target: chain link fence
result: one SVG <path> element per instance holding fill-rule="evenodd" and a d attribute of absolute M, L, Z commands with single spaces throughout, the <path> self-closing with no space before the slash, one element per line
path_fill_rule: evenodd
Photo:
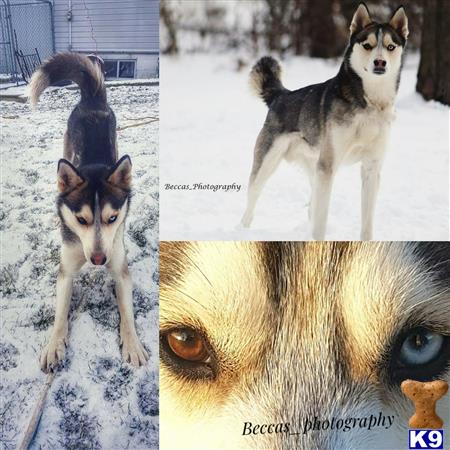
<path fill-rule="evenodd" d="M 17 53 L 30 54 L 37 52 L 42 60 L 52 55 L 55 49 L 54 41 L 53 18 L 53 13 L 51 1 L 27 2 L 21 2 L 6 0 L 0 0 L 0 82 L 6 83 L 23 81 L 21 71 L 16 56 Z"/>

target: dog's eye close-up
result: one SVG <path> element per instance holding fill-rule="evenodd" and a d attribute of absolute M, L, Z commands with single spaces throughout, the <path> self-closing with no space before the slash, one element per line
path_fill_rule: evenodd
<path fill-rule="evenodd" d="M 415 365 L 426 364 L 434 359 L 440 353 L 444 339 L 442 335 L 426 330 L 419 330 L 408 335 L 404 341 L 400 350 L 400 360 L 406 364 Z"/>
<path fill-rule="evenodd" d="M 117 215 L 115 215 L 111 216 L 108 220 L 108 224 L 111 224 L 115 222 L 117 218 Z"/>
<path fill-rule="evenodd" d="M 370 44 L 367 43 L 363 45 L 363 48 L 367 50 L 371 50 L 372 48 Z"/>
<path fill-rule="evenodd" d="M 171 329 L 171 331 L 161 332 L 160 339 L 160 357 L 165 366 L 177 375 L 183 378 L 197 381 L 214 379 L 218 373 L 218 363 L 214 352 L 211 345 L 202 333 L 190 327 Z"/>
<path fill-rule="evenodd" d="M 396 47 L 393 45 L 391 44 L 387 46 L 387 50 L 389 51 L 393 51 Z"/>
<path fill-rule="evenodd" d="M 208 356 L 208 352 L 204 340 L 196 331 L 190 329 L 174 330 L 167 334 L 167 342 L 169 347 L 173 352 L 176 355 L 184 360 L 200 362 L 207 360 Z"/>
<path fill-rule="evenodd" d="M 82 225 L 87 225 L 87 221 L 82 217 L 78 216 L 76 217 L 78 222 Z"/>
<path fill-rule="evenodd" d="M 397 340 L 391 360 L 391 375 L 397 383 L 408 378 L 422 381 L 426 381 L 437 377 L 449 368 L 450 358 L 450 337 L 424 327 L 417 327 L 402 334 Z"/>

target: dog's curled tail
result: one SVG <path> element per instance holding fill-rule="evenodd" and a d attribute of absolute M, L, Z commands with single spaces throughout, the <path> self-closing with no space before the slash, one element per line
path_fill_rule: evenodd
<path fill-rule="evenodd" d="M 275 59 L 269 56 L 265 56 L 258 60 L 257 62 L 253 67 L 250 73 L 250 84 L 257 95 L 261 97 L 268 106 L 283 92 L 286 90 L 281 83 L 281 66 Z"/>
<path fill-rule="evenodd" d="M 70 80 L 76 83 L 80 87 L 82 100 L 99 101 L 106 101 L 106 94 L 104 80 L 100 59 L 94 56 L 89 57 L 74 53 L 59 53 L 53 56 L 46 61 L 34 72 L 29 85 L 29 94 L 30 102 L 32 106 L 36 105 L 42 92 L 49 86 L 64 80 Z"/>

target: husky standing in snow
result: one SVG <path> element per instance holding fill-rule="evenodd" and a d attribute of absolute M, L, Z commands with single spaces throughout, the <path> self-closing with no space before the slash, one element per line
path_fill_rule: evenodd
<path fill-rule="evenodd" d="M 325 235 L 332 183 L 337 169 L 340 165 L 361 162 L 362 193 L 361 199 L 362 215 L 361 240 L 371 240 L 373 233 L 373 219 L 376 197 L 379 186 L 380 172 L 393 114 L 393 106 L 399 83 L 403 54 L 408 34 L 408 19 L 402 6 L 397 9 L 388 23 L 378 23 L 373 21 L 365 4 L 361 3 L 354 14 L 350 27 L 350 41 L 338 74 L 330 80 L 293 91 L 286 89 L 280 81 L 281 70 L 277 61 L 270 57 L 261 58 L 253 68 L 250 75 L 252 84 L 269 108 L 269 113 L 255 144 L 253 165 L 249 182 L 247 207 L 242 220 L 243 227 L 249 227 L 252 221 L 256 203 L 265 183 L 283 159 L 299 162 L 307 171 L 312 189 L 312 194 L 309 213 L 313 239 L 323 240 Z"/>
<path fill-rule="evenodd" d="M 32 106 L 36 104 L 41 94 L 48 86 L 63 80 L 72 80 L 80 86 L 81 99 L 69 117 L 67 130 L 64 136 L 64 159 L 59 160 L 57 172 L 57 184 L 59 192 L 57 208 L 61 224 L 62 239 L 61 258 L 56 287 L 56 304 L 55 321 L 50 340 L 41 355 L 41 368 L 46 371 L 51 370 L 57 362 L 63 359 L 68 333 L 68 315 L 74 277 L 80 268 L 87 262 L 95 266 L 107 266 L 115 280 L 120 319 L 120 334 L 123 358 L 136 366 L 143 365 L 149 358 L 137 335 L 134 322 L 132 292 L 132 281 L 129 273 L 123 238 L 124 228 L 131 195 L 131 161 L 128 155 L 118 158 L 115 115 L 107 103 L 102 64 L 100 58 L 83 56 L 73 53 L 58 54 L 47 61 L 34 73 L 30 85 L 30 98 Z"/>

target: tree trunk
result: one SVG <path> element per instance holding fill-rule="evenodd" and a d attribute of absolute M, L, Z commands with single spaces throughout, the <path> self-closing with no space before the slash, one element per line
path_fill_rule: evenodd
<path fill-rule="evenodd" d="M 427 100 L 435 100 L 450 106 L 450 8 L 447 0 L 426 0 L 424 8 L 424 12 L 422 33 L 421 54 L 416 90 Z"/>
<path fill-rule="evenodd" d="M 162 50 L 163 53 L 172 54 L 178 53 L 177 37 L 175 24 L 173 18 L 173 13 L 166 1 L 167 0 L 162 0 L 160 4 L 160 15 L 163 23 L 167 30 L 168 36 L 168 44 L 166 48 Z"/>
<path fill-rule="evenodd" d="M 342 46 L 340 42 L 339 35 L 334 18 L 334 0 L 309 0 L 305 5 L 303 19 L 305 25 L 304 30 L 309 41 L 309 53 L 311 57 L 326 58 L 340 56 L 342 52 Z"/>

